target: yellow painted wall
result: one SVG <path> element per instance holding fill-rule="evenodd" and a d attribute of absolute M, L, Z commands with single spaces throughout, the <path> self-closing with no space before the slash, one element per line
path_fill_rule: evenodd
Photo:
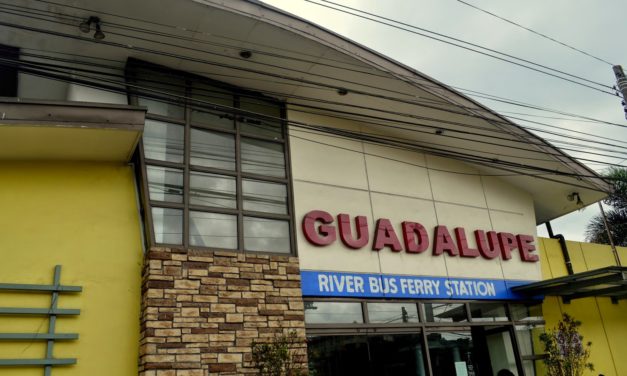
<path fill-rule="evenodd" d="M 623 300 L 616 304 L 612 304 L 610 298 L 587 298 L 574 300 L 569 304 L 564 304 L 560 298 L 554 297 L 546 297 L 542 306 L 547 328 L 552 328 L 556 326 L 563 313 L 567 313 L 583 323 L 580 329 L 585 341 L 592 341 L 591 356 L 590 361 L 595 365 L 595 371 L 586 373 L 588 375 L 623 376 L 627 374 L 627 300 Z M 596 269 L 607 266 L 616 265 L 610 246 L 604 245 L 567 241 L 567 245 L 575 273 Z M 538 238 L 542 246 L 541 260 L 543 280 L 567 275 L 565 264 L 558 241 L 554 239 Z M 617 247 L 622 263 L 627 263 L 627 247 Z"/>
<path fill-rule="evenodd" d="M 142 254 L 139 219 L 135 197 L 134 178 L 131 167 L 121 164 L 91 163 L 0 163 L 0 283 L 52 284 L 54 265 L 62 265 L 61 284 L 83 286 L 83 292 L 79 294 L 61 294 L 59 301 L 59 308 L 80 308 L 82 314 L 72 318 L 60 317 L 57 322 L 57 332 L 79 333 L 79 340 L 55 343 L 54 358 L 74 357 L 79 360 L 75 366 L 53 367 L 53 375 L 125 376 L 136 375 L 139 343 L 139 316 Z M 0 358 L 42 358 L 46 355 L 44 342 L 0 342 Z M 0 332 L 46 332 L 49 322 L 45 317 L 19 318 L 0 315 Z M 0 293 L 0 306 L 49 308 L 51 294 L 30 294 Z M 37 368 L 0 368 L 0 374 L 20 376 L 43 374 L 43 367 Z"/>

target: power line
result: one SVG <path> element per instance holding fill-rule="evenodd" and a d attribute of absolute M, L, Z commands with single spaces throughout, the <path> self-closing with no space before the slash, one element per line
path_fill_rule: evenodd
<path fill-rule="evenodd" d="M 96 74 L 110 76 L 119 78 L 123 80 L 124 76 L 108 73 L 98 72 L 87 69 L 69 68 L 51 64 L 21 61 L 21 64 L 28 64 L 31 66 L 40 67 L 44 66 L 49 68 L 66 69 L 71 69 L 75 72 L 80 71 Z M 505 141 L 522 143 L 528 145 L 547 146 L 543 143 L 536 143 L 525 140 L 513 139 L 505 137 L 492 136 L 492 138 Z M 363 118 L 369 118 L 386 121 L 391 121 L 389 119 L 336 110 L 336 112 L 357 116 Z M 432 134 L 432 132 L 422 131 L 415 129 L 408 129 L 403 127 L 399 127 L 395 125 L 385 124 L 385 128 L 395 128 L 403 130 L 428 134 Z M 560 154 L 544 152 L 537 150 L 520 147 L 516 147 L 508 146 L 511 148 L 551 155 L 562 156 Z M 578 152 L 609 157 L 614 157 L 605 154 L 597 153 L 578 149 L 566 148 L 562 149 Z M 413 122 L 408 125 L 426 127 L 434 130 L 441 129 L 441 126 L 423 124 Z M 450 130 L 453 132 L 468 135 L 485 136 L 485 134 L 478 133 L 461 130 Z M 452 136 L 447 136 L 451 138 L 478 142 L 478 140 L 470 139 L 466 137 Z M 295 104 L 293 105 L 323 110 L 321 107 L 309 106 L 302 104 Z M 574 146 L 581 146 L 587 149 L 599 149 L 601 148 L 578 144 Z M 484 143 L 496 146 L 505 146 L 501 144 L 485 141 Z M 621 148 L 622 146 L 604 143 L 608 145 Z M 382 126 L 380 123 L 369 122 L 367 123 Z M 491 131 L 491 129 L 481 127 L 480 129 Z M 394 123 L 402 123 L 402 121 L 394 120 Z M 619 151 L 611 151 L 609 152 L 622 153 Z M 363 122 L 365 121 L 361 119 L 356 119 Z M 460 122 L 459 125 L 466 125 Z M 159 82 L 162 86 L 164 82 Z M 120 84 L 117 80 L 114 82 Z M 552 133 L 563 136 L 554 132 Z"/>
<path fill-rule="evenodd" d="M 135 26 L 130 26 L 118 23 L 107 21 L 101 21 L 101 25 L 112 26 L 116 28 L 157 36 L 171 38 L 176 40 L 185 41 L 219 47 L 225 47 L 237 50 L 242 50 L 241 46 L 230 44 L 214 42 L 197 38 L 177 35 L 148 29 Z M 308 59 L 292 56 L 282 55 L 277 53 L 265 51 L 257 48 L 246 48 L 246 50 L 262 55 L 288 59 L 302 62 L 319 64 L 319 65 L 384 78 L 389 78 L 389 76 L 384 75 L 371 71 L 366 71 L 354 68 L 349 68 L 335 64 L 326 63 L 319 60 Z M 26 14 L 33 14 L 51 18 L 48 14 L 53 14 L 75 22 L 83 21 L 82 17 L 67 14 L 48 10 L 40 10 L 1 2 L 0 9 L 22 12 Z M 59 21 L 52 19 L 47 21 L 60 23 Z M 180 31 L 187 28 L 180 28 L 172 27 Z M 74 23 L 61 23 L 67 25 L 74 25 Z M 345 65 L 353 65 L 346 62 Z M 208 34 L 214 37 L 216 35 Z M 123 34 L 117 35 L 128 36 Z M 18 14 L 8 12 L 10 14 Z M 232 38 L 227 39 L 237 40 Z"/>
<path fill-rule="evenodd" d="M 533 152 L 537 153 L 541 153 L 550 155 L 563 156 L 560 154 L 550 153 L 546 152 L 542 152 L 538 150 L 534 150 L 520 147 L 514 147 L 515 149 L 519 149 Z M 569 150 L 593 154 L 610 157 L 614 157 L 615 156 L 610 156 L 599 153 L 595 153 L 584 151 L 577 149 L 566 149 Z M 476 140 L 470 139 L 463 137 L 448 136 L 451 138 L 457 138 L 463 140 L 479 142 Z M 384 126 L 388 128 L 392 128 L 396 126 L 390 125 L 389 124 L 385 125 L 378 123 L 368 122 L 371 124 L 375 124 L 379 126 Z M 580 158 L 579 159 L 588 161 L 595 162 L 603 163 L 604 162 L 581 158 Z M 508 141 L 519 142 L 521 141 L 505 138 L 500 138 Z M 427 126 L 433 128 L 438 128 L 433 126 L 412 123 L 412 125 L 418 125 Z M 398 129 L 421 132 L 417 130 L 412 130 L 402 127 Z M 492 144 L 496 146 L 505 146 L 497 143 L 492 143 L 488 142 L 488 144 Z M 538 158 L 527 157 L 526 159 L 532 160 L 534 159 L 538 160 Z M 484 152 L 479 150 L 466 149 L 471 151 Z M 115 84 L 120 85 L 120 81 L 113 81 Z M 378 118 L 385 121 L 389 121 L 390 119 Z M 39 64 L 41 65 L 43 63 L 30 63 L 35 65 Z M 420 133 L 425 133 L 430 134 L 430 132 L 423 131 Z M 97 73 L 102 75 L 104 73 L 98 72 Z M 63 67 L 63 69 L 71 69 L 69 68 Z M 539 144 L 540 147 L 545 145 Z M 459 132 L 462 133 L 469 133 L 467 132 Z M 476 135 L 485 136 L 480 134 Z M 526 141 L 525 144 L 529 144 Z M 515 157 L 514 155 L 510 157 Z M 500 155 L 507 156 L 502 154 Z M 608 164 L 607 162 L 604 163 Z M 124 77 L 118 77 L 123 78 Z"/>
<path fill-rule="evenodd" d="M 110 34 L 162 45 L 201 53 L 205 54 L 209 54 L 206 50 L 179 44 L 170 43 L 159 40 L 150 39 L 126 34 L 108 30 L 107 33 Z M 305 74 L 322 78 L 328 78 L 328 76 L 279 65 L 272 64 L 260 61 L 250 60 L 249 63 L 260 65 L 266 67 L 276 68 L 282 71 L 285 70 L 300 74 Z M 415 95 L 394 90 L 386 89 L 379 86 L 375 86 L 356 81 L 351 81 L 334 76 L 334 80 L 345 83 L 396 94 L 404 95 L 413 98 Z M 56 20 L 52 20 L 39 17 L 24 15 L 24 14 L 5 11 L 4 13 L 60 24 L 71 26 L 76 26 L 72 23 L 64 23 Z M 211 55 L 239 61 L 239 57 L 229 55 L 212 51 Z M 62 33 L 56 33 L 84 40 L 104 44 L 113 43 L 106 41 L 96 41 L 89 38 L 80 37 Z M 138 46 L 126 45 L 127 48 L 134 49 L 140 49 L 147 53 L 146 49 Z M 261 72 L 257 70 L 248 68 L 241 68 L 239 69 L 257 73 Z M 338 85 L 325 84 L 326 87 L 338 90 Z M 296 80 L 295 78 L 283 75 L 275 74 L 282 78 Z M 351 89 L 351 92 L 362 94 L 366 92 Z M 224 64 L 212 62 L 213 65 L 224 66 Z M 233 69 L 238 69 L 233 65 L 229 65 Z M 324 85 L 318 81 L 317 85 Z M 28 14 L 28 11 L 22 11 Z M 31 28 L 32 31 L 37 28 Z M 307 83 L 307 80 L 302 81 Z"/>
<path fill-rule="evenodd" d="M 511 24 L 528 31 L 541 37 L 551 41 L 587 56 L 609 65 L 611 66 L 615 65 L 603 59 L 577 48 L 551 37 L 515 22 L 498 15 L 466 2 L 461 0 L 456 0 L 459 2 L 473 8 L 497 18 Z"/>
<path fill-rule="evenodd" d="M 611 125 L 625 128 L 625 125 L 620 124 L 576 114 L 569 113 L 562 110 L 557 110 L 518 101 L 459 87 L 451 86 L 454 89 L 467 92 L 471 95 L 486 99 L 498 101 L 511 105 L 530 109 L 540 111 L 575 117 L 582 120 L 571 119 L 573 121 L 587 121 L 607 125 Z M 20 55 L 62 61 L 69 63 L 76 64 L 84 63 L 93 66 L 100 66 L 107 69 L 121 69 L 126 62 L 117 60 L 98 57 L 97 60 L 101 60 L 113 62 L 122 65 L 118 67 L 107 66 L 94 62 L 85 63 L 78 60 L 69 60 L 57 58 L 46 55 L 37 55 L 22 52 Z M 223 74 L 219 74 L 203 71 L 188 71 L 192 73 L 203 74 L 209 74 L 220 77 L 233 78 L 262 81 L 276 84 L 293 85 L 286 83 L 277 81 L 233 75 Z M 508 117 L 549 127 L 608 140 L 620 141 L 596 135 L 564 128 L 544 123 L 536 122 L 530 120 L 507 116 Z M 43 52 L 50 54 L 91 59 L 96 59 L 91 56 L 39 49 L 27 48 L 22 48 L 22 50 L 29 51 Z M 261 91 L 271 95 L 286 96 L 285 94 L 265 90 Z M 464 109 L 468 109 L 488 111 L 480 108 L 472 108 L 459 105 L 454 106 Z M 537 115 L 509 112 L 526 116 L 539 116 Z M 526 129 L 541 131 L 540 129 L 528 127 Z M 315 88 L 315 86 L 299 85 L 310 88 Z M 504 113 L 509 111 L 498 111 Z M 336 101 L 335 104 L 342 104 Z M 0 45 L 0 50 L 4 49 Z M 502 122 L 509 125 L 510 123 Z M 295 96 L 290 97 L 295 98 Z"/>
<path fill-rule="evenodd" d="M 518 168 L 543 171 L 547 174 L 562 176 L 574 176 L 587 177 L 586 175 L 567 173 L 535 166 L 525 165 L 523 164 L 497 160 L 470 155 L 463 153 L 457 153 L 446 151 L 436 151 L 430 150 L 429 153 L 431 154 L 449 157 L 460 160 L 514 172 L 510 168 Z M 423 146 L 408 143 L 390 142 L 390 140 L 374 137 L 365 137 L 361 134 L 348 132 L 348 134 L 344 131 L 340 131 L 323 126 L 312 126 L 308 124 L 300 122 L 288 121 L 290 125 L 334 134 L 352 139 L 358 139 L 365 142 L 380 143 L 385 145 L 398 147 L 399 145 L 407 147 L 411 150 L 424 152 Z M 537 177 L 561 183 L 565 182 L 545 177 Z M 119 92 L 127 92 L 123 89 L 107 89 Z M 517 171 L 520 174 L 532 176 L 533 174 Z M 187 98 L 195 102 L 204 102 L 191 98 Z M 209 103 L 214 109 L 216 104 Z M 588 177 L 598 178 L 595 174 Z M 256 114 L 265 117 L 268 115 Z M 99 86 L 92 83 L 91 86 Z M 216 105 L 220 108 L 225 106 Z M 583 188 L 588 188 L 590 187 L 579 186 Z M 78 84 L 85 84 L 79 81 Z M 566 184 L 573 185 L 571 182 Z M 146 88 L 152 91 L 152 88 Z M 229 109 L 235 110 L 233 107 Z M 504 167 L 503 165 L 511 167 Z"/>
<path fill-rule="evenodd" d="M 351 7 L 325 0 L 319 0 L 319 1 L 332 4 L 339 7 L 352 10 L 358 13 L 355 13 L 342 9 L 327 5 L 318 3 L 312 0 L 303 0 L 305 1 L 326 8 L 352 15 L 356 17 L 368 20 L 418 35 L 450 45 L 470 51 L 518 66 L 582 86 L 613 96 L 615 96 L 615 93 L 603 90 L 559 75 L 542 70 L 543 69 L 570 77 L 597 85 L 612 90 L 611 86 L 604 84 L 537 63 L 489 48 L 449 36 L 416 26 L 408 24 Z M 517 60 L 538 67 L 542 69 L 535 68 L 518 62 L 501 57 L 456 43 L 452 42 L 399 26 L 397 25 L 402 25 L 429 33 L 461 43 L 505 56 L 511 59 Z M 367 17 L 359 13 L 368 14 Z M 378 20 L 382 19 L 393 23 Z"/>
<path fill-rule="evenodd" d="M 518 101 L 508 100 L 504 100 L 494 99 L 499 97 L 494 96 L 487 94 L 465 89 L 461 88 L 456 88 L 463 91 L 466 90 L 472 93 L 473 96 L 477 96 L 477 93 L 492 96 L 489 98 L 484 98 L 487 99 L 494 100 L 498 100 L 509 104 L 521 106 L 526 107 L 530 105 L 527 104 L 526 106 L 525 105 L 514 103 Z M 491 112 L 491 111 L 485 109 L 479 108 L 470 108 L 459 105 L 456 105 L 457 107 L 467 109 Z M 423 98 L 423 101 L 432 102 L 440 104 L 443 103 L 450 104 L 449 102 L 445 102 L 429 99 Z M 540 106 L 531 105 L 534 109 L 541 111 L 550 111 L 550 109 L 540 109 Z M 422 84 L 419 85 L 422 87 L 429 87 L 442 88 L 446 86 L 433 86 Z M 619 124 L 606 122 L 607 121 L 598 121 L 605 124 L 610 124 L 618 126 L 624 126 Z M 414 97 L 414 95 L 407 93 L 403 93 L 397 92 L 400 94 L 406 95 Z M 367 74 L 372 74 L 371 72 L 361 72 Z M 44 21 L 53 22 L 58 22 L 56 21 L 46 20 Z M 442 110 L 441 108 L 435 107 L 431 107 L 433 108 Z M 240 47 L 234 46 L 230 46 L 233 48 L 238 48 Z M 576 115 L 570 114 L 572 116 L 577 116 L 581 117 L 580 115 Z M 379 75 L 373 74 L 378 77 L 383 77 Z M 157 35 L 164 35 L 162 32 Z M 464 115 L 469 116 L 465 112 Z M 69 25 L 74 26 L 73 23 Z M 70 17 L 75 17 L 74 15 Z M 131 36 L 123 35 L 129 37 Z M 157 43 L 157 41 L 152 41 Z M 326 76 L 325 76 L 327 78 L 331 78 Z M 521 101 L 517 103 L 522 103 Z M 40 1 L 47 2 L 42 0 Z M 333 79 L 337 79 L 336 77 Z"/>
<path fill-rule="evenodd" d="M 439 110 L 443 110 L 444 109 L 438 108 Z"/>
<path fill-rule="evenodd" d="M 604 156 L 608 156 L 598 153 L 593 153 L 585 151 L 584 152 L 591 154 L 595 154 Z M 510 141 L 519 142 L 518 140 L 506 139 L 504 140 Z M 583 152 L 580 150 L 571 149 L 565 149 L 579 152 Z M 580 146 L 584 146 L 586 148 L 590 149 L 590 147 L 582 145 L 578 145 Z M 537 152 L 538 151 L 526 149 L 525 150 Z M 597 161 L 589 160 L 587 161 L 591 161 L 595 162 Z M 436 128 L 432 126 L 430 126 L 433 128 Z M 459 138 L 462 139 L 466 139 L 464 138 Z M 611 145 L 614 146 L 618 146 L 616 145 Z M 390 127 L 389 125 L 386 127 Z M 474 140 L 470 140 L 468 141 L 472 141 Z M 97 73 L 101 74 L 100 72 Z M 583 158 L 580 159 L 584 160 Z M 121 77 L 122 79 L 124 78 L 122 77 Z M 610 151 L 613 152 L 615 151 Z"/>

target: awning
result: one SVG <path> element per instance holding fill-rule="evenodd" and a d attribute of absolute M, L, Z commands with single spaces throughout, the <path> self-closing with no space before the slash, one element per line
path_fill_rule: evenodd
<path fill-rule="evenodd" d="M 104 162 L 129 162 L 143 133 L 146 108 L 134 106 L 96 103 L 61 101 L 27 100 L 11 98 L 0 98 L 0 161 L 81 161 Z"/>
<path fill-rule="evenodd" d="M 512 291 L 521 294 L 530 296 L 561 296 L 564 302 L 568 303 L 572 300 L 581 298 L 592 297 L 608 297 L 612 299 L 612 302 L 627 298 L 627 267 L 613 266 L 603 268 L 533 283 L 512 288 Z"/>

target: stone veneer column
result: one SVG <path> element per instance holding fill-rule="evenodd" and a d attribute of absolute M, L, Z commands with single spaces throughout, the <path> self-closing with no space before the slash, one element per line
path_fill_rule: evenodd
<path fill-rule="evenodd" d="M 256 370 L 252 366 L 252 342 L 271 341 L 277 334 L 295 330 L 298 336 L 297 353 L 302 368 L 306 369 L 306 357 L 304 309 L 300 286 L 300 272 L 297 257 L 216 251 L 194 250 L 180 250 L 172 248 L 152 248 L 147 255 L 143 272 L 140 359 L 140 376 L 201 376 L 255 374 Z"/>

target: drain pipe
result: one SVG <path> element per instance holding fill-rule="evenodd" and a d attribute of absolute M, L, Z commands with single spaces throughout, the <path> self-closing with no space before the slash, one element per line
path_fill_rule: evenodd
<path fill-rule="evenodd" d="M 545 223 L 550 239 L 558 239 L 562 253 L 563 257 L 565 261 L 566 268 L 569 275 L 573 275 L 574 273 L 571 260 L 569 254 L 564 236 L 561 234 L 554 235 L 550 222 Z"/>

